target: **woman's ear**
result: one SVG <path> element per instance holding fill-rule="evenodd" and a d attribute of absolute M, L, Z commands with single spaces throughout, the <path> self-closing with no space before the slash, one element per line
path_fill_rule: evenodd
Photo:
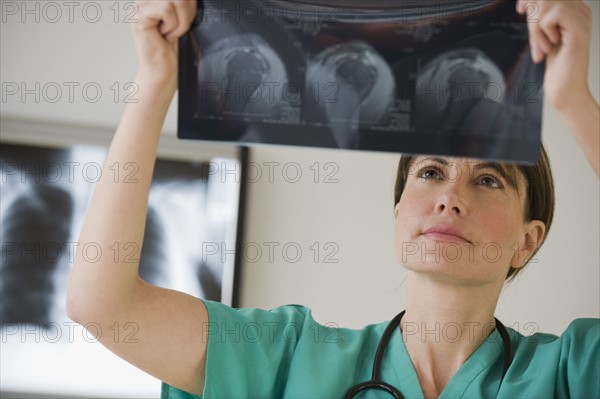
<path fill-rule="evenodd" d="M 394 212 L 395 218 L 396 219 L 398 218 L 399 206 L 400 202 L 396 203 L 396 204 L 394 208 Z"/>
<path fill-rule="evenodd" d="M 518 247 L 514 253 L 511 263 L 512 268 L 520 268 L 526 265 L 532 255 L 541 244 L 544 238 L 546 228 L 545 223 L 539 220 L 532 220 L 524 225 L 522 240 L 518 243 Z"/>

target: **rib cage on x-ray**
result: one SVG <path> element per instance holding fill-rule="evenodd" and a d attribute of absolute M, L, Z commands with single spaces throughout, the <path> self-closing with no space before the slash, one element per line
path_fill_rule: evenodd
<path fill-rule="evenodd" d="M 20 323 L 43 324 L 66 321 L 65 303 L 70 261 L 76 247 L 79 233 L 99 168 L 103 163 L 104 149 L 89 147 L 75 147 L 71 150 L 60 150 L 4 145 L 0 160 L 2 167 L 0 203 L 2 246 L 0 275 L 1 323 Z M 219 223 L 212 222 L 210 233 L 206 216 L 207 206 L 207 168 L 199 164 L 158 160 L 156 166 L 150 195 L 139 269 L 140 276 L 151 284 L 174 289 L 207 299 L 221 301 L 221 255 L 208 258 L 202 254 L 202 243 L 209 241 L 224 243 L 223 231 L 215 230 Z M 132 248 L 123 243 L 118 243 L 119 258 L 132 254 Z M 102 256 L 115 256 L 115 249 L 102 248 Z"/>
<path fill-rule="evenodd" d="M 68 242 L 73 212 L 73 201 L 71 195 L 62 188 L 45 185 L 36 186 L 34 185 L 25 190 L 12 201 L 3 212 L 2 223 L 3 248 L 3 252 L 17 250 L 17 256 L 8 256 L 2 253 L 3 263 L 0 276 L 0 284 L 2 303 L 2 323 L 32 323 L 46 324 L 51 321 L 50 308 L 55 292 L 55 288 L 52 277 L 59 265 L 51 260 L 50 253 L 42 254 L 42 247 L 48 250 L 57 248 L 50 242 Z M 31 249 L 39 254 L 33 254 L 31 261 L 23 261 L 21 254 L 25 255 Z"/>

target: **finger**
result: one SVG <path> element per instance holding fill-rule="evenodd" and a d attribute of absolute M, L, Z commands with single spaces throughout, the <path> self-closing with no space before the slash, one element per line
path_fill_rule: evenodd
<path fill-rule="evenodd" d="M 534 37 L 534 25 L 532 25 L 538 21 L 534 17 L 539 7 L 534 1 L 530 0 L 518 0 L 516 4 L 516 9 L 517 13 L 522 15 L 526 15 L 526 21 L 528 32 L 528 37 L 531 55 L 532 58 L 535 63 L 539 62 L 541 55 L 536 45 Z"/>
<path fill-rule="evenodd" d="M 546 35 L 555 44 L 572 44 L 581 35 L 586 35 L 591 21 L 586 12 L 587 7 L 584 3 L 576 2 L 558 3 L 547 12 L 543 17 L 540 24 L 541 28 Z"/>
<path fill-rule="evenodd" d="M 162 10 L 160 10 L 162 13 L 162 21 L 160 27 L 160 33 L 166 38 L 173 31 L 178 27 L 179 23 L 179 19 L 172 2 L 168 1 L 162 3 Z"/>
<path fill-rule="evenodd" d="M 537 24 L 531 24 L 529 32 L 530 32 L 531 42 L 532 48 L 536 48 L 536 49 L 544 54 L 548 53 L 552 50 L 553 46 L 550 40 L 546 35 L 540 24 L 536 23 Z"/>
<path fill-rule="evenodd" d="M 197 11 L 197 5 L 196 1 L 182 0 L 176 0 L 171 4 L 173 4 L 174 10 L 177 15 L 178 23 L 177 27 L 168 33 L 167 39 L 172 41 L 177 39 L 186 33 L 190 28 L 192 21 L 195 19 Z"/>
<path fill-rule="evenodd" d="M 547 16 L 551 7 L 548 2 L 538 2 L 524 1 L 527 12 L 527 21 L 532 58 L 535 63 L 543 61 L 545 55 L 552 51 L 554 46 L 550 39 L 546 35 L 541 25 L 541 21 L 545 19 L 548 20 Z"/>
<path fill-rule="evenodd" d="M 143 29 L 152 29 L 156 27 L 160 23 L 160 19 L 158 19 L 149 12 L 149 8 L 150 6 L 148 1 L 139 0 L 137 3 L 137 23 L 138 28 Z"/>
<path fill-rule="evenodd" d="M 564 32 L 572 32 L 582 21 L 578 11 L 576 8 L 577 2 L 563 3 L 565 2 L 558 2 L 553 4 L 542 17 L 540 23 L 541 29 L 553 44 L 560 44 Z"/>
<path fill-rule="evenodd" d="M 527 20 L 528 22 L 537 20 L 535 19 L 539 13 L 540 5 L 537 0 L 518 0 L 516 6 L 517 13 L 527 16 Z"/>
<path fill-rule="evenodd" d="M 523 14 L 526 12 L 525 1 L 523 0 L 518 0 L 516 4 L 516 10 L 518 14 Z"/>
<path fill-rule="evenodd" d="M 538 48 L 537 43 L 535 37 L 537 28 L 532 24 L 528 24 L 528 33 L 530 50 L 532 59 L 533 59 L 534 63 L 536 63 L 540 62 L 543 57 L 543 55 L 540 49 Z"/>
<path fill-rule="evenodd" d="M 177 16 L 168 1 L 141 1 L 139 4 L 139 9 L 138 13 L 139 17 L 139 23 L 143 29 L 156 29 L 163 35 L 164 35 L 175 28 L 177 24 Z"/>

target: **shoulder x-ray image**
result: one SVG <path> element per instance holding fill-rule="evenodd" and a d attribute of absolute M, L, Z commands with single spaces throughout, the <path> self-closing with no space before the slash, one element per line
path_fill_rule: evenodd
<path fill-rule="evenodd" d="M 474 0 L 459 3 L 437 0 L 423 2 L 365 1 L 202 1 L 194 30 L 182 40 L 180 68 L 179 138 L 309 146 L 361 150 L 440 154 L 527 162 L 537 159 L 540 143 L 543 67 L 531 62 L 525 19 L 514 12 L 514 0 Z"/>

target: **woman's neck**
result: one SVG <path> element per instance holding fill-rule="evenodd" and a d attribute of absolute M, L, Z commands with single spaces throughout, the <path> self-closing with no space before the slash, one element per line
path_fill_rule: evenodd
<path fill-rule="evenodd" d="M 408 352 L 415 368 L 425 397 L 438 396 L 450 379 L 467 359 L 495 329 L 494 313 L 502 287 L 501 281 L 490 285 L 459 285 L 435 280 L 424 274 L 409 272 L 406 297 L 406 312 L 401 322 L 402 335 Z"/>

